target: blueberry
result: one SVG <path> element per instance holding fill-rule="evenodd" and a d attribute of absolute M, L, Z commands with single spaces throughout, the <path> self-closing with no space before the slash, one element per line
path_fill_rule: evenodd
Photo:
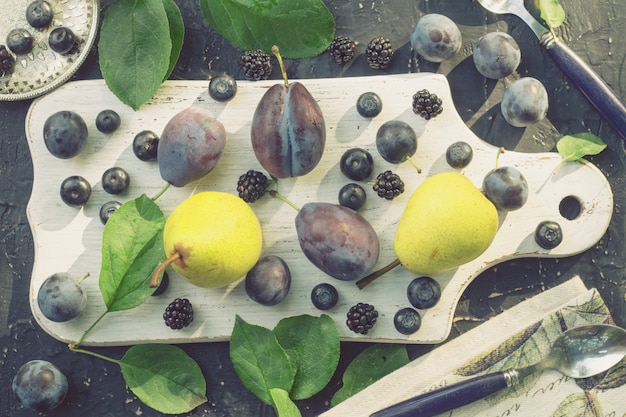
<path fill-rule="evenodd" d="M 409 335 L 415 333 L 421 326 L 421 318 L 418 312 L 412 308 L 408 307 L 399 310 L 395 313 L 394 318 L 394 326 L 397 331 L 405 335 Z"/>
<path fill-rule="evenodd" d="M 110 194 L 119 194 L 127 190 L 130 184 L 130 177 L 124 169 L 120 167 L 113 167 L 108 169 L 103 173 L 102 178 L 102 186 L 105 191 Z"/>
<path fill-rule="evenodd" d="M 92 189 L 90 183 L 82 176 L 75 175 L 66 178 L 62 183 L 60 189 L 60 196 L 64 203 L 71 207 L 82 207 L 87 203 L 91 196 Z"/>
<path fill-rule="evenodd" d="M 500 79 L 506 77 L 514 72 L 517 68 L 521 59 L 521 52 L 517 43 L 513 37 L 505 32 L 490 32 L 481 37 L 475 45 L 472 53 L 474 63 L 480 74 L 487 78 L 494 79 Z"/>
<path fill-rule="evenodd" d="M 366 201 L 366 193 L 363 187 L 358 184 L 354 183 L 348 183 L 341 188 L 339 192 L 338 199 L 339 204 L 357 211 L 362 208 Z"/>
<path fill-rule="evenodd" d="M 549 105 L 549 100 L 547 91 L 542 83 L 537 79 L 530 77 L 523 77 L 513 82 L 505 89 L 501 103 L 501 112 L 505 120 L 514 127 L 526 127 L 534 124 L 544 119 L 547 114 Z"/>
<path fill-rule="evenodd" d="M 115 211 L 121 207 L 121 203 L 117 201 L 108 201 L 102 205 L 99 211 L 99 217 L 102 223 L 102 224 L 106 224 Z"/>
<path fill-rule="evenodd" d="M 209 95 L 215 100 L 221 102 L 229 101 L 236 95 L 237 91 L 237 82 L 230 74 L 223 73 L 215 77 L 211 78 L 208 89 Z"/>
<path fill-rule="evenodd" d="M 417 137 L 415 132 L 409 124 L 400 120 L 392 120 L 381 125 L 376 134 L 376 146 L 379 153 L 383 159 L 390 163 L 397 164 L 405 161 L 409 158 L 414 155 L 417 149 Z"/>
<path fill-rule="evenodd" d="M 96 118 L 96 126 L 99 131 L 103 133 L 108 134 L 115 132 L 119 128 L 121 123 L 121 119 L 118 113 L 113 110 L 108 109 L 100 111 Z"/>
<path fill-rule="evenodd" d="M 542 221 L 537 227 L 534 236 L 536 243 L 540 246 L 545 249 L 552 249 L 558 246 L 562 242 L 563 236 L 562 230 L 560 225 L 556 222 L 552 221 Z"/>
<path fill-rule="evenodd" d="M 245 290 L 248 296 L 254 301 L 266 306 L 272 306 L 281 302 L 287 295 L 290 289 L 291 283 L 291 275 L 289 267 L 283 259 L 274 255 L 268 255 L 260 258 L 253 268 L 248 272 L 245 278 Z"/>
<path fill-rule="evenodd" d="M 169 286 L 169 282 L 170 280 L 167 272 L 166 270 L 163 274 L 163 275 L 159 284 L 155 290 L 151 295 L 152 296 L 159 296 L 165 293 L 165 292 Z"/>
<path fill-rule="evenodd" d="M 56 52 L 60 54 L 65 54 L 72 50 L 75 44 L 75 36 L 72 30 L 66 27 L 57 27 L 51 31 L 48 38 L 48 42 L 51 49 Z"/>
<path fill-rule="evenodd" d="M 513 167 L 507 166 L 503 166 L 495 169 L 489 172 L 483 180 L 483 191 L 486 197 L 495 205 L 498 210 L 505 211 L 511 211 L 519 209 L 526 203 L 528 196 L 528 185 L 526 180 L 519 170 Z"/>
<path fill-rule="evenodd" d="M 67 159 L 76 156 L 83 148 L 86 142 L 88 135 L 88 131 L 87 126 L 83 118 L 78 114 L 72 111 L 60 111 L 53 114 L 47 118 L 44 124 L 43 131 L 44 141 L 47 148 L 53 156 L 63 159 Z"/>
<path fill-rule="evenodd" d="M 40 287 L 38 292 L 37 301 L 42 314 L 48 319 L 55 322 L 66 322 L 76 317 L 81 314 L 85 307 L 87 302 L 87 296 L 86 292 L 79 282 L 72 277 L 69 273 L 62 272 L 53 274 L 46 278 Z"/>
<path fill-rule="evenodd" d="M 152 131 L 148 130 L 140 131 L 134 138 L 133 143 L 133 151 L 136 157 L 142 161 L 146 161 L 153 160 L 157 158 L 157 153 L 159 138 L 157 134 Z"/>
<path fill-rule="evenodd" d="M 473 157 L 473 150 L 470 144 L 466 142 L 462 141 L 458 141 L 453 143 L 447 148 L 446 153 L 446 160 L 449 165 L 454 168 L 463 168 L 467 166 L 471 161 Z"/>
<path fill-rule="evenodd" d="M 382 110 L 382 101 L 380 97 L 376 93 L 372 92 L 365 92 L 358 97 L 356 107 L 357 110 L 360 115 L 366 118 L 372 118 L 377 116 Z"/>
<path fill-rule="evenodd" d="M 441 294 L 441 288 L 438 282 L 432 278 L 427 276 L 422 276 L 414 279 L 410 282 L 407 288 L 407 296 L 409 301 L 412 306 L 418 309 L 427 309 L 432 307 L 439 301 Z"/>
<path fill-rule="evenodd" d="M 344 152 L 340 160 L 340 171 L 348 178 L 355 181 L 360 181 L 368 179 L 371 175 L 373 171 L 374 163 L 372 155 L 367 150 L 360 148 L 351 148 Z"/>
<path fill-rule="evenodd" d="M 57 408 L 64 400 L 67 393 L 68 385 L 67 379 L 63 373 L 52 363 L 42 360 L 33 360 L 22 365 L 13 379 L 12 384 L 12 390 L 24 407 L 40 412 L 46 412 Z"/>
<path fill-rule="evenodd" d="M 35 0 L 29 4 L 26 10 L 26 18 L 28 23 L 34 28 L 44 28 L 50 25 L 53 19 L 54 14 L 52 8 L 48 2 L 44 0 Z"/>
<path fill-rule="evenodd" d="M 21 28 L 17 28 L 11 30 L 8 34 L 6 40 L 6 45 L 11 51 L 17 55 L 23 55 L 28 53 L 32 50 L 34 42 L 34 38 L 28 30 Z"/>
<path fill-rule="evenodd" d="M 313 288 L 311 292 L 311 300 L 313 304 L 317 309 L 322 310 L 328 310 L 332 308 L 337 304 L 338 300 L 338 292 L 336 288 L 331 284 L 327 283 L 320 283 Z"/>

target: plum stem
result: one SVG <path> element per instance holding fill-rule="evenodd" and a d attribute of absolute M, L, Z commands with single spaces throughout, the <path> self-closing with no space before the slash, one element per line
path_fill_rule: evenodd
<path fill-rule="evenodd" d="M 411 157 L 412 156 L 407 155 L 406 158 L 407 161 L 416 169 L 417 173 L 421 173 L 422 171 L 421 167 L 419 167 Z"/>
<path fill-rule="evenodd" d="M 496 170 L 499 166 L 499 159 L 500 155 L 504 153 L 505 152 L 505 148 L 503 147 L 499 147 L 498 150 L 496 157 L 495 166 Z"/>
<path fill-rule="evenodd" d="M 270 196 L 271 196 L 280 200 L 284 202 L 293 208 L 297 211 L 301 210 L 300 209 L 297 205 L 281 194 L 278 191 L 274 190 L 269 190 L 268 192 Z"/>
<path fill-rule="evenodd" d="M 287 88 L 289 87 L 289 83 L 286 70 L 285 67 L 280 51 L 277 45 L 273 45 L 271 50 L 278 60 L 285 86 Z"/>
<path fill-rule="evenodd" d="M 158 287 L 159 283 L 159 279 L 162 274 L 167 267 L 181 258 L 181 254 L 177 251 L 158 265 L 151 277 L 150 284 L 150 288 L 154 288 Z"/>
<path fill-rule="evenodd" d="M 396 259 L 390 263 L 382 268 L 360 279 L 356 282 L 357 287 L 361 290 L 369 284 L 375 280 L 396 267 L 400 265 L 400 260 Z"/>
<path fill-rule="evenodd" d="M 77 284 L 80 284 L 91 275 L 90 274 L 88 271 L 87 273 L 82 276 L 82 277 L 77 280 Z"/>
<path fill-rule="evenodd" d="M 168 181 L 157 194 L 150 199 L 153 201 L 155 201 L 162 196 L 165 192 L 171 185 Z"/>

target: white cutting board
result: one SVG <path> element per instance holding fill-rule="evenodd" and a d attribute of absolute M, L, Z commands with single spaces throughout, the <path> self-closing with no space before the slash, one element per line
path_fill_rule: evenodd
<path fill-rule="evenodd" d="M 526 176 L 530 191 L 525 207 L 501 216 L 501 225 L 493 244 L 481 257 L 457 269 L 436 276 L 443 288 L 440 303 L 422 313 L 422 328 L 411 336 L 402 335 L 393 327 L 393 316 L 398 309 L 410 306 L 406 296 L 406 285 L 417 276 L 399 266 L 361 291 L 353 282 L 339 281 L 320 272 L 301 254 L 294 228 L 295 209 L 269 196 L 252 205 L 260 220 L 264 234 L 264 253 L 282 256 L 291 268 L 293 283 L 289 295 L 279 306 L 266 307 L 249 300 L 241 284 L 221 289 L 202 289 L 189 285 L 170 270 L 171 283 L 166 295 L 150 298 L 145 304 L 132 310 L 108 314 L 85 339 L 85 345 L 123 345 L 147 342 L 185 343 L 228 340 L 237 313 L 249 322 L 272 328 L 281 318 L 302 314 L 320 315 L 310 301 L 310 290 L 319 282 L 331 282 L 340 292 L 340 304 L 326 312 L 337 322 L 342 340 L 411 343 L 438 343 L 448 338 L 455 309 L 463 290 L 485 269 L 504 260 L 522 257 L 562 257 L 582 252 L 596 243 L 606 231 L 612 214 L 613 203 L 610 185 L 598 169 L 590 163 L 567 163 L 554 173 L 562 158 L 556 153 L 527 154 L 508 151 L 499 156 L 499 166 L 514 165 Z M 238 95 L 228 103 L 215 102 L 207 94 L 208 81 L 166 81 L 152 100 L 136 111 L 122 104 L 107 88 L 103 80 L 70 82 L 33 102 L 26 120 L 26 131 L 34 166 L 33 190 L 27 211 L 35 242 L 35 260 L 30 289 L 30 302 L 35 319 L 54 337 L 65 342 L 76 341 L 105 309 L 98 287 L 102 226 L 98 214 L 101 204 L 114 198 L 102 190 L 99 178 L 108 167 L 121 166 L 131 174 L 131 189 L 116 198 L 123 202 L 143 193 L 153 197 L 163 186 L 156 162 L 139 162 L 130 146 L 136 133 L 148 129 L 160 134 L 167 121 L 177 112 L 193 104 L 209 108 L 224 125 L 228 133 L 226 149 L 215 170 L 202 179 L 181 189 L 171 187 L 157 202 L 166 215 L 185 197 L 202 190 L 220 190 L 234 193 L 238 177 L 248 169 L 262 169 L 255 158 L 250 145 L 250 126 L 254 109 L 267 87 L 280 81 L 239 82 Z M 327 124 L 327 149 L 318 167 L 307 176 L 279 181 L 279 191 L 300 206 L 311 201 L 337 202 L 338 189 L 348 181 L 337 166 L 343 152 L 352 147 L 362 147 L 373 153 L 376 174 L 390 168 L 401 175 L 406 184 L 406 193 L 391 202 L 381 199 L 367 185 L 368 200 L 362 212 L 380 236 L 381 249 L 377 269 L 395 259 L 392 244 L 396 224 L 412 191 L 428 176 L 453 169 L 446 164 L 445 151 L 450 143 L 463 139 L 472 145 L 475 158 L 462 172 L 480 187 L 485 174 L 495 166 L 497 149 L 476 137 L 455 112 L 447 79 L 442 75 L 420 73 L 394 76 L 301 80 L 319 102 Z M 89 305 L 80 317 L 65 323 L 53 323 L 42 316 L 36 302 L 38 287 L 49 274 L 67 270 L 77 275 L 92 274 L 84 283 L 88 291 Z M 57 110 L 74 110 L 86 120 L 90 134 L 85 150 L 75 158 L 63 161 L 52 156 L 44 145 L 42 134 L 45 119 Z M 379 125 L 394 118 L 407 121 L 418 134 L 418 150 L 413 159 L 423 170 L 420 175 L 408 162 L 397 166 L 386 163 L 376 152 L 375 137 Z M 71 175 L 83 175 L 93 186 L 92 200 L 82 209 L 69 208 L 59 198 L 60 181 Z M 350 306 L 358 302 L 372 303 L 381 314 L 373 330 L 367 335 L 354 334 L 345 327 L 345 315 Z M 189 297 L 194 307 L 195 319 L 192 325 L 178 332 L 165 327 L 161 317 L 164 309 L 174 297 Z M 444 112 L 429 122 L 414 114 L 411 108 L 412 95 L 423 87 L 443 98 Z M 556 220 L 563 229 L 564 241 L 550 252 L 539 247 L 532 238 L 538 222 Z M 372 120 L 361 117 L 355 109 L 356 98 L 365 91 L 376 91 L 383 100 L 383 112 Z M 109 137 L 95 129 L 96 114 L 105 109 L 117 110 L 123 120 L 120 129 Z M 565 198 L 573 198 L 582 206 L 578 217 L 569 221 L 559 213 L 559 206 Z"/>

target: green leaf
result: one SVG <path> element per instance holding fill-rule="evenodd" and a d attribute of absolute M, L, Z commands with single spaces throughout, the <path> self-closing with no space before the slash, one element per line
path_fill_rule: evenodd
<path fill-rule="evenodd" d="M 544 20 L 550 29 L 555 29 L 562 25 L 566 19 L 566 15 L 564 10 L 558 0 L 536 0 L 537 6 L 540 11 L 541 18 Z"/>
<path fill-rule="evenodd" d="M 260 48 L 270 54 L 273 45 L 279 46 L 283 58 L 305 58 L 315 56 L 324 51 L 333 40 L 335 31 L 335 23 L 334 18 L 322 0 L 200 0 L 200 6 L 204 17 L 213 28 L 235 46 L 243 50 Z"/>
<path fill-rule="evenodd" d="M 336 392 L 331 401 L 331 406 L 334 406 L 357 393 L 386 375 L 409 363 L 408 354 L 405 347 L 401 345 L 394 345 L 378 344 L 369 347 L 362 352 L 349 364 L 344 373 L 343 378 L 343 387 Z"/>
<path fill-rule="evenodd" d="M 206 382 L 198 364 L 179 348 L 170 345 L 158 344 L 144 344 L 132 346 L 119 362 L 126 383 L 133 393 L 146 405 L 162 413 L 171 414 L 187 413 L 207 401 L 206 392 Z"/>
<path fill-rule="evenodd" d="M 591 133 L 584 132 L 573 135 L 567 135 L 563 137 L 557 142 L 556 147 L 558 152 L 562 157 L 564 161 L 577 161 L 588 155 L 595 155 L 599 153 L 607 147 L 601 138 Z"/>
<path fill-rule="evenodd" d="M 104 228 L 102 240 L 102 262 L 100 271 L 99 284 L 103 298 L 109 312 L 131 309 L 142 304 L 154 291 L 149 285 L 152 272 L 164 257 L 162 238 L 162 232 L 165 222 L 165 217 L 158 205 L 144 194 L 136 199 L 125 202 L 110 218 Z"/>
<path fill-rule="evenodd" d="M 284 390 L 276 388 L 270 389 L 270 394 L 273 401 L 276 412 L 278 417 L 301 417 L 301 413 L 295 404 L 291 399 L 288 392 Z"/>
<path fill-rule="evenodd" d="M 291 358 L 296 370 L 295 380 L 290 393 L 291 398 L 295 400 L 307 399 L 321 391 L 328 383 L 336 370 L 340 354 L 340 342 L 338 329 L 333 319 L 327 315 L 316 317 L 308 315 L 301 315 L 283 319 L 278 323 L 274 331 L 278 341 Z"/>
<path fill-rule="evenodd" d="M 98 46 L 101 72 L 109 89 L 124 103 L 136 110 L 151 98 L 161 85 L 170 67 L 170 58 L 172 51 L 172 41 L 170 37 L 170 24 L 164 5 L 164 0 L 117 0 L 107 10 L 103 19 Z"/>
<path fill-rule="evenodd" d="M 163 0 L 164 7 L 169 23 L 170 37 L 172 44 L 172 49 L 170 55 L 170 59 L 169 68 L 163 80 L 164 82 L 172 72 L 178 60 L 183 46 L 185 31 L 184 22 L 179 8 L 173 0 Z"/>
<path fill-rule="evenodd" d="M 552 416 L 583 417 L 598 417 L 606 415 L 602 411 L 602 403 L 594 392 L 577 392 L 567 396 L 554 412 Z"/>
<path fill-rule="evenodd" d="M 274 402 L 269 389 L 276 388 L 289 392 L 293 384 L 296 371 L 288 355 L 278 342 L 273 332 L 263 327 L 247 323 L 237 314 L 230 341 L 230 357 L 235 370 L 245 387 L 266 404 L 273 406 Z"/>

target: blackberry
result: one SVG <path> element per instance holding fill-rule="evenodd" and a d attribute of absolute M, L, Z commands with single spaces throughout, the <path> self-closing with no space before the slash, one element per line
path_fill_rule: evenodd
<path fill-rule="evenodd" d="M 442 113 L 443 108 L 442 105 L 442 101 L 436 94 L 430 93 L 427 89 L 422 89 L 413 95 L 413 100 L 412 104 L 413 112 L 427 120 L 428 120 Z"/>
<path fill-rule="evenodd" d="M 15 58 L 10 54 L 5 45 L 0 45 L 0 77 L 12 74 L 13 72 L 15 62 Z"/>
<path fill-rule="evenodd" d="M 331 57 L 332 61 L 338 64 L 343 64 L 348 62 L 354 58 L 356 48 L 356 44 L 352 39 L 347 36 L 342 35 L 340 36 L 336 36 L 327 49 Z"/>
<path fill-rule="evenodd" d="M 372 328 L 377 321 L 378 313 L 373 305 L 365 303 L 357 303 L 348 310 L 346 324 L 350 330 L 356 333 L 367 334 Z"/>
<path fill-rule="evenodd" d="M 377 193 L 379 197 L 384 198 L 388 200 L 392 200 L 397 197 L 404 192 L 404 183 L 400 177 L 400 176 L 396 174 L 389 170 L 387 170 L 379 174 L 376 179 L 373 183 L 373 190 Z"/>
<path fill-rule="evenodd" d="M 193 310 L 192 305 L 187 298 L 177 298 L 166 307 L 163 317 L 166 325 L 174 330 L 178 330 L 188 326 L 193 320 Z"/>
<path fill-rule="evenodd" d="M 270 60 L 270 56 L 260 49 L 253 50 L 244 51 L 239 59 L 239 65 L 243 70 L 244 76 L 247 80 L 254 81 L 265 80 L 269 78 L 272 68 Z"/>
<path fill-rule="evenodd" d="M 248 203 L 253 203 L 262 197 L 263 197 L 267 189 L 268 183 L 268 179 L 266 175 L 261 172 L 253 170 L 248 170 L 245 174 L 241 175 L 237 183 L 237 190 L 239 197 Z"/>
<path fill-rule="evenodd" d="M 391 62 L 394 52 L 393 48 L 389 39 L 380 36 L 371 40 L 367 46 L 366 51 L 366 59 L 369 66 L 374 69 L 385 69 Z"/>

